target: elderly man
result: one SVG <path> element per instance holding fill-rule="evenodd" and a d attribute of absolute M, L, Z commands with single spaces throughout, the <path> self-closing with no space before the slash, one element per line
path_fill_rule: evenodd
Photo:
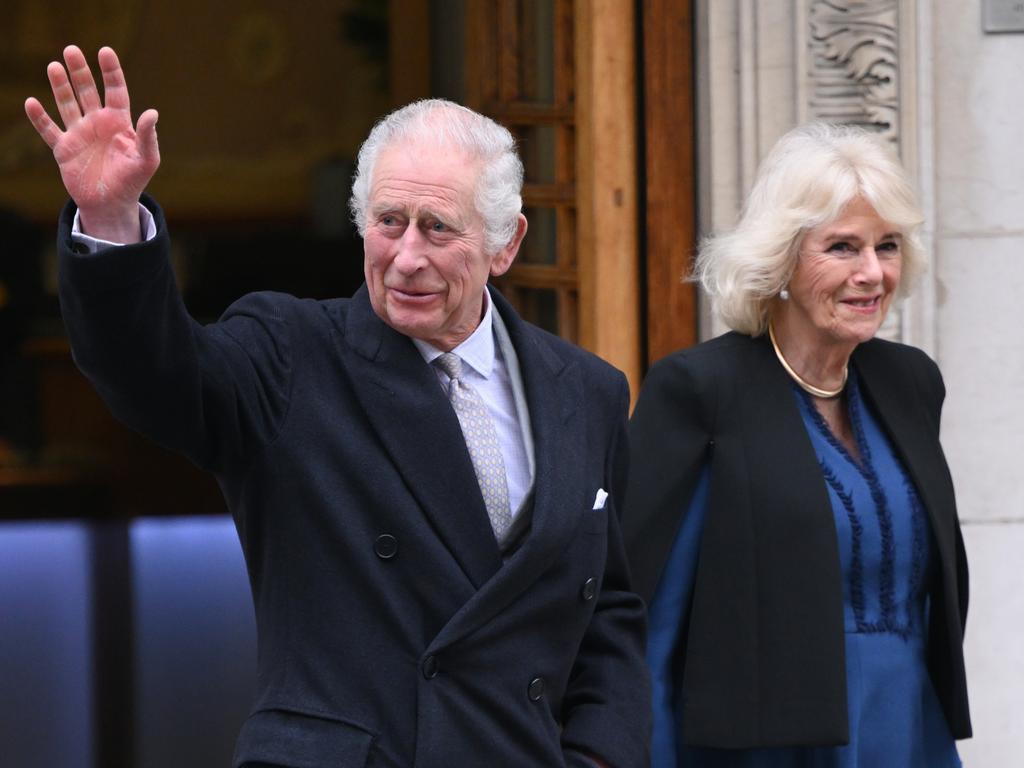
<path fill-rule="evenodd" d="M 522 170 L 511 135 L 491 120 L 447 101 L 418 102 L 393 113 L 376 126 L 361 149 L 351 205 L 365 244 L 365 285 L 352 298 L 320 302 L 267 293 L 245 296 L 212 326 L 197 325 L 183 307 L 168 261 L 169 238 L 162 212 L 143 190 L 159 164 L 155 110 L 144 111 L 133 129 L 125 80 L 114 50 L 99 51 L 105 106 L 81 50 L 71 46 L 47 70 L 64 131 L 34 98 L 26 102 L 27 115 L 53 152 L 72 200 L 60 218 L 61 300 L 76 360 L 119 418 L 215 474 L 234 517 L 249 571 L 259 631 L 258 696 L 236 745 L 235 766 L 642 766 L 647 760 L 649 692 L 643 657 L 644 606 L 630 589 L 616 514 L 625 475 L 627 387 L 622 376 L 600 360 L 523 322 L 486 280 L 509 269 L 528 226 L 519 208 Z"/>

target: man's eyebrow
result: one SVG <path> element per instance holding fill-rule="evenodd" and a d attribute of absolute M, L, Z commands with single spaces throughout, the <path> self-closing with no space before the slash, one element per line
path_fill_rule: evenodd
<path fill-rule="evenodd" d="M 417 210 L 417 217 L 421 219 L 437 219 L 446 223 L 455 223 L 456 216 L 453 214 L 451 215 L 439 212 L 434 209 L 427 207 Z"/>
<path fill-rule="evenodd" d="M 389 201 L 381 201 L 374 204 L 369 208 L 371 212 L 376 215 L 381 213 L 398 211 L 397 210 L 401 207 L 394 203 Z"/>
<path fill-rule="evenodd" d="M 418 220 L 422 221 L 435 220 L 440 222 L 452 230 L 457 231 L 464 231 L 467 225 L 464 217 L 456 211 L 448 213 L 443 213 L 431 208 L 424 208 L 416 211 L 415 215 Z"/>

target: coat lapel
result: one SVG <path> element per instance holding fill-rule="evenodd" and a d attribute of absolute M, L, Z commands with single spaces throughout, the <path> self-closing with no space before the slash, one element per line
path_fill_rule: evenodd
<path fill-rule="evenodd" d="M 342 346 L 354 390 L 376 433 L 412 495 L 416 498 L 429 521 L 475 587 L 479 589 L 501 567 L 501 558 L 458 421 L 435 376 L 410 340 L 385 324 L 372 310 L 365 284 L 351 299 Z"/>
<path fill-rule="evenodd" d="M 488 583 L 470 599 L 445 627 L 432 644 L 432 653 L 458 640 L 499 613 L 541 575 L 568 544 L 585 512 L 583 498 L 583 416 L 578 407 L 582 397 L 582 381 L 577 365 L 565 363 L 550 347 L 541 335 L 521 320 L 510 306 L 496 291 L 491 291 L 495 307 L 501 313 L 518 357 L 529 409 L 534 442 L 536 470 L 531 528 L 522 544 Z"/>
<path fill-rule="evenodd" d="M 559 358 L 538 333 L 521 320 L 501 297 L 495 294 L 495 306 L 501 311 L 518 356 L 533 431 L 535 460 L 534 505 L 531 533 L 521 549 L 520 570 L 528 574 L 545 565 L 548 557 L 564 548 L 576 527 L 584 510 L 577 497 L 582 490 L 584 430 L 583 414 L 578 410 L 583 397 L 581 376 L 578 367 Z"/>

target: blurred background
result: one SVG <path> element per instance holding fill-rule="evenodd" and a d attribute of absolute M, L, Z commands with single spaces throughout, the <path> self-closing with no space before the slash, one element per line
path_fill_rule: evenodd
<path fill-rule="evenodd" d="M 190 311 L 210 321 L 247 290 L 274 289 L 312 297 L 349 296 L 362 282 L 361 244 L 348 219 L 347 198 L 355 153 L 376 119 L 398 105 L 423 96 L 451 97 L 498 119 L 516 133 L 527 170 L 525 205 L 530 227 L 519 261 L 499 286 L 529 319 L 602 355 L 627 373 L 635 395 L 649 362 L 724 330 L 692 284 L 682 282 L 699 236 L 731 225 L 761 157 L 784 131 L 808 118 L 857 123 L 886 136 L 913 174 L 925 209 L 932 269 L 913 297 L 894 312 L 883 333 L 929 351 L 944 371 L 948 392 L 942 436 L 954 475 L 972 572 L 968 668 L 976 737 L 960 746 L 966 766 L 1012 766 L 1024 748 L 1018 713 L 1024 708 L 1024 573 L 1016 565 L 1024 548 L 1024 485 L 1019 480 L 1024 416 L 1024 345 L 1019 332 L 1019 297 L 1024 291 L 1024 165 L 1019 138 L 1024 124 L 1024 4 L 1008 0 L 310 0 L 298 3 L 135 0 L 8 0 L 0 13 L 7 33 L 0 54 L 0 700 L 0 760 L 13 768 L 99 768 L 227 765 L 252 692 L 256 639 L 246 573 L 231 520 L 213 480 L 117 424 L 73 366 L 56 297 L 55 221 L 65 198 L 53 159 L 22 113 L 29 94 L 52 106 L 44 68 L 74 41 L 93 63 L 101 44 L 116 48 L 126 72 L 135 112 L 159 108 L 162 165 L 149 191 L 164 205 L 173 239 L 175 269 Z"/>

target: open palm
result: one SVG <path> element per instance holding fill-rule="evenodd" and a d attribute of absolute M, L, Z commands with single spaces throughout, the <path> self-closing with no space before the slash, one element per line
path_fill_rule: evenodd
<path fill-rule="evenodd" d="M 159 165 L 159 152 L 155 128 L 158 113 L 149 109 L 139 117 L 137 129 L 132 124 L 128 92 L 123 73 L 115 52 L 109 48 L 101 49 L 98 57 L 103 78 L 105 105 L 101 103 L 99 92 L 82 52 L 74 45 L 64 50 L 66 67 L 55 61 L 47 67 L 47 73 L 64 129 L 59 128 L 36 98 L 29 98 L 25 105 L 26 113 L 39 134 L 52 150 L 68 193 L 79 207 L 84 228 L 93 236 L 127 242 L 138 237 L 125 239 L 124 227 L 137 230 L 137 200 Z"/>

